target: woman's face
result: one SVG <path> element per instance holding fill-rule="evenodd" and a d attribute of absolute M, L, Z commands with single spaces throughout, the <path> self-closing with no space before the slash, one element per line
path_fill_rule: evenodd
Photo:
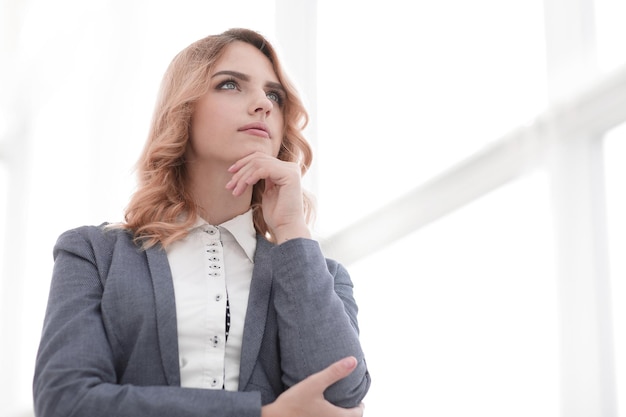
<path fill-rule="evenodd" d="M 269 59 L 253 46 L 244 42 L 236 41 L 226 47 L 223 55 L 217 62 L 210 76 L 210 87 L 208 92 L 197 101 L 191 118 L 190 140 L 186 153 L 188 161 L 230 164 L 254 152 L 259 151 L 274 156 L 278 155 L 283 136 L 283 105 L 285 92 L 280 84 Z"/>

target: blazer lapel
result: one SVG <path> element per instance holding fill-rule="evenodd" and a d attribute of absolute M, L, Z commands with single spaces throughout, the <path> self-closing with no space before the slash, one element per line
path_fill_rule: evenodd
<path fill-rule="evenodd" d="M 157 335 L 165 376 L 167 381 L 170 386 L 180 386 L 180 376 L 176 317 L 175 298 L 172 277 L 166 253 L 160 245 L 147 249 L 146 254 L 154 291 L 157 327 Z"/>
<path fill-rule="evenodd" d="M 242 345 L 240 366 L 239 389 L 243 390 L 247 384 L 250 378 L 259 353 L 266 323 L 269 305 L 272 281 L 270 250 L 274 245 L 261 236 L 257 234 L 257 245 L 254 260 L 254 266 L 246 315 Z"/>

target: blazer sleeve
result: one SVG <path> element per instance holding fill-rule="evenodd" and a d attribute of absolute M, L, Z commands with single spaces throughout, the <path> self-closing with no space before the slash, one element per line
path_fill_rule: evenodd
<path fill-rule="evenodd" d="M 259 417 L 261 408 L 260 393 L 231 392 L 183 388 L 176 386 L 143 386 L 118 383 L 113 352 L 102 318 L 100 307 L 108 265 L 113 247 L 99 228 L 66 231 L 59 239 L 54 250 L 55 263 L 41 341 L 37 356 L 33 387 L 35 411 L 38 417 L 140 417 L 144 416 L 193 417 L 205 416 L 226 417 Z M 155 366 L 146 362 L 145 367 Z"/>
<path fill-rule="evenodd" d="M 272 264 L 273 278 L 274 305 L 277 315 L 283 377 L 283 382 L 288 388 L 310 375 L 321 370 L 336 361 L 347 356 L 355 356 L 358 362 L 357 368 L 347 377 L 330 386 L 325 393 L 326 399 L 334 404 L 348 408 L 356 406 L 363 400 L 370 386 L 370 378 L 360 344 L 357 317 L 357 306 L 353 296 L 353 285 L 345 268 L 336 262 L 325 259 L 317 242 L 309 239 L 293 239 L 273 248 Z"/>

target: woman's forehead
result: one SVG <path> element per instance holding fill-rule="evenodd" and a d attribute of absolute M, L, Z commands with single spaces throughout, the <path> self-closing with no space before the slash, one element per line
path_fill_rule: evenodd
<path fill-rule="evenodd" d="M 278 78 L 272 63 L 266 55 L 254 46 L 248 43 L 240 41 L 235 41 L 225 47 L 223 53 L 216 63 L 212 71 L 213 74 L 223 71 L 235 71 L 253 77 L 258 77 L 266 81 L 278 82 Z"/>

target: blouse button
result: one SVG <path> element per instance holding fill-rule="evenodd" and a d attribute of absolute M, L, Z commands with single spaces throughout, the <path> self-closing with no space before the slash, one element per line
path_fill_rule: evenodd
<path fill-rule="evenodd" d="M 219 295 L 216 295 L 215 299 L 218 303 L 222 298 L 222 295 L 221 294 L 217 294 Z"/>

